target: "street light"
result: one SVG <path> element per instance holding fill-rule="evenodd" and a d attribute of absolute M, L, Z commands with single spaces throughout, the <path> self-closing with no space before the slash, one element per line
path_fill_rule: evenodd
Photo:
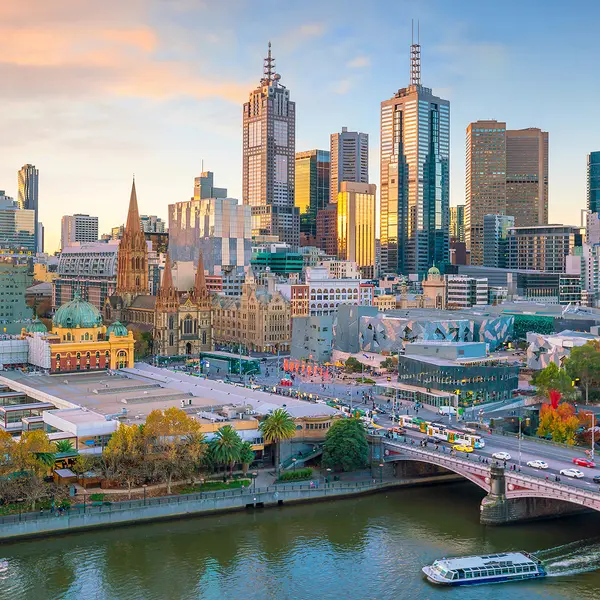
<path fill-rule="evenodd" d="M 253 482 L 253 490 L 255 494 L 256 486 L 256 481 L 258 474 L 256 471 L 254 472 L 252 472 Z"/>
<path fill-rule="evenodd" d="M 296 463 L 297 459 L 296 458 L 292 458 L 293 465 L 294 471 L 295 473 L 296 467 Z"/>
<path fill-rule="evenodd" d="M 382 484 L 383 476 L 383 470 L 384 464 L 382 463 L 379 464 L 380 470 L 380 484 Z"/>
<path fill-rule="evenodd" d="M 521 416 L 519 413 L 519 434 L 518 441 L 519 461 L 519 472 L 521 468 L 521 425 L 522 421 Z M 519 411 L 520 412 L 520 408 Z"/>
<path fill-rule="evenodd" d="M 144 506 L 146 506 L 146 500 L 147 484 L 143 484 L 143 494 Z"/>
<path fill-rule="evenodd" d="M 326 469 L 327 473 L 327 483 L 331 482 L 330 481 L 330 478 L 332 469 L 330 468 L 328 468 Z"/>

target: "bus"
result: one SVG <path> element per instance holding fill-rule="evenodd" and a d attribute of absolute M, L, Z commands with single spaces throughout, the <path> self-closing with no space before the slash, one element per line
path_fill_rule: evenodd
<path fill-rule="evenodd" d="M 468 445 L 480 450 L 485 447 L 485 442 L 481 436 L 471 432 L 450 429 L 444 424 L 427 421 L 418 417 L 404 416 L 399 416 L 399 425 L 404 428 L 417 430 L 435 439 L 455 444 Z"/>

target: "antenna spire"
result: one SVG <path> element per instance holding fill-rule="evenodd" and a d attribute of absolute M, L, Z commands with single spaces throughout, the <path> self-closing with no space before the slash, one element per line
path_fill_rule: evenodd
<path fill-rule="evenodd" d="M 411 45 L 410 52 L 410 85 L 419 86 L 421 85 L 421 57 L 420 34 L 420 24 L 418 20 L 417 25 L 417 43 L 414 42 L 414 19 L 412 25 Z"/>
<path fill-rule="evenodd" d="M 273 81 L 273 77 L 275 73 L 275 60 L 272 56 L 271 47 L 271 40 L 268 43 L 268 55 L 264 60 L 264 64 L 263 68 L 264 76 L 263 81 L 268 82 Z"/>

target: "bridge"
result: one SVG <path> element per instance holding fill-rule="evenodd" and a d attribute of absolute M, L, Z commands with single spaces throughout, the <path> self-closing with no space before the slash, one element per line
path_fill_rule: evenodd
<path fill-rule="evenodd" d="M 600 511 L 600 492 L 591 491 L 568 483 L 552 481 L 544 475 L 538 477 L 504 469 L 503 467 L 481 462 L 476 458 L 464 458 L 453 455 L 447 451 L 437 450 L 394 440 L 382 439 L 380 450 L 384 463 L 394 467 L 397 476 L 397 464 L 424 463 L 437 466 L 460 475 L 483 489 L 487 494 L 481 505 L 481 522 L 487 524 L 501 524 L 517 521 L 562 516 L 566 514 L 588 510 Z"/>

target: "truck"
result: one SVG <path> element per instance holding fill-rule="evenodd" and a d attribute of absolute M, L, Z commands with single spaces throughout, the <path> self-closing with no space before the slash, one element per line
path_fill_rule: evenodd
<path fill-rule="evenodd" d="M 445 406 L 440 406 L 437 412 L 441 415 L 456 415 L 457 411 L 456 407 L 447 405 Z"/>

